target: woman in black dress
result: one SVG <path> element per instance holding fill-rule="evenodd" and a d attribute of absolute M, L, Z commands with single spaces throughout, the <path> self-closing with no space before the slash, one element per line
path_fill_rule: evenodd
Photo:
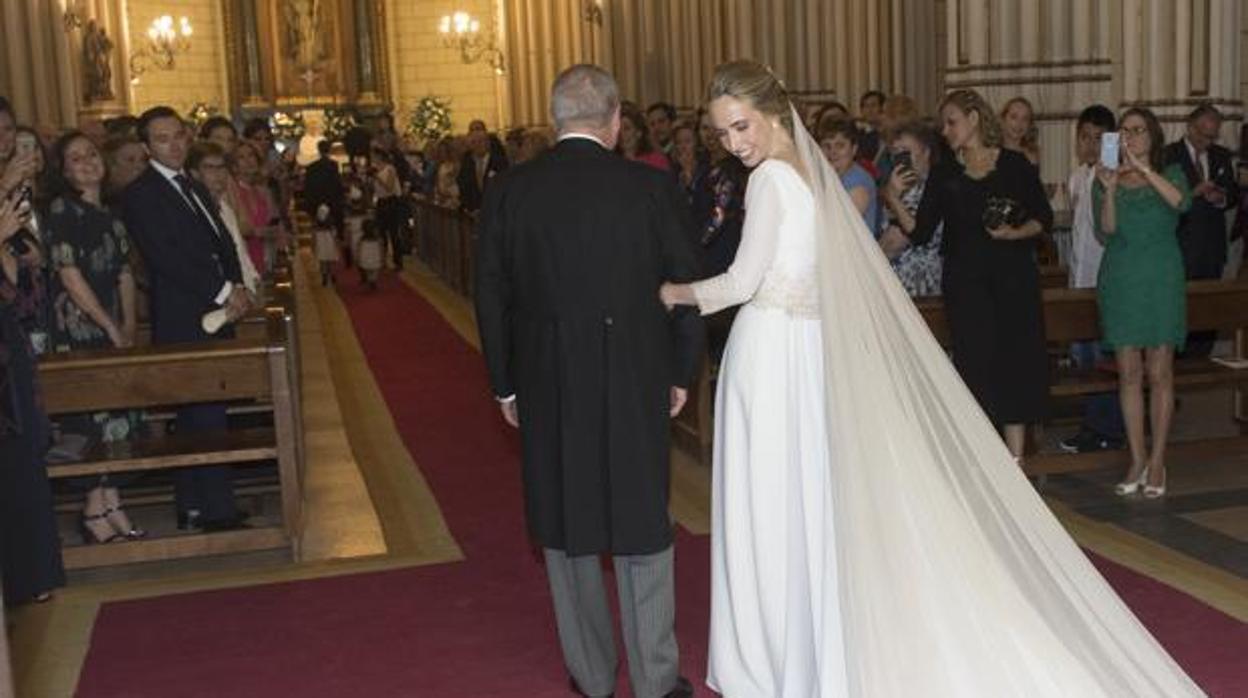
<path fill-rule="evenodd" d="M 38 400 L 34 355 L 29 337 L 32 322 L 42 315 L 43 285 L 39 268 L 42 260 L 36 240 L 26 229 L 30 217 L 19 208 L 19 199 L 0 189 L 0 573 L 3 577 L 3 596 L 7 605 L 48 599 L 52 590 L 65 583 L 60 546 L 44 457 L 49 441 L 48 424 Z M 0 109 L 0 120 L 8 115 Z"/>
<path fill-rule="evenodd" d="M 1001 125 L 993 109 L 974 90 L 955 90 L 944 99 L 940 111 L 943 134 L 957 158 L 934 169 L 915 216 L 899 213 L 899 223 L 914 245 L 926 243 L 943 221 L 943 257 L 942 285 L 956 368 L 987 414 L 1003 430 L 1007 446 L 1017 459 L 1023 455 L 1027 424 L 1040 421 L 1045 413 L 1048 381 L 1039 272 L 1036 260 L 1036 239 L 1050 229 L 1053 217 L 1037 170 L 1022 154 L 1002 147 Z"/>

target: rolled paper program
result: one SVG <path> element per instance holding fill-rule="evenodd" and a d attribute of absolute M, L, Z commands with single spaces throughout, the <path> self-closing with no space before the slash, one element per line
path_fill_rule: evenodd
<path fill-rule="evenodd" d="M 228 316 L 225 308 L 220 308 L 208 312 L 203 315 L 201 321 L 201 326 L 204 331 L 209 334 L 214 334 L 220 330 L 228 321 Z"/>

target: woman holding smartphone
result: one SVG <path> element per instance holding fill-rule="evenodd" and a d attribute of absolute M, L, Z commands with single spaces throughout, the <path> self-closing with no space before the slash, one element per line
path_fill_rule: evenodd
<path fill-rule="evenodd" d="M 1125 497 L 1141 490 L 1146 499 L 1164 496 L 1166 487 L 1165 448 L 1173 412 L 1173 362 L 1175 350 L 1182 350 L 1186 338 L 1185 277 L 1183 260 L 1175 232 L 1180 214 L 1190 208 L 1192 196 L 1179 164 L 1163 164 L 1164 134 L 1156 117 L 1146 108 L 1127 109 L 1120 120 L 1120 164 L 1113 162 L 1113 134 L 1108 134 L 1103 156 L 1092 191 L 1098 236 L 1107 239 L 1098 279 L 1098 298 L 1104 338 L 1101 346 L 1114 351 L 1119 373 L 1119 392 L 1132 462 L 1124 480 L 1115 487 L 1115 493 Z M 1152 451 L 1145 450 L 1143 380 L 1146 372 L 1149 383 Z"/>
<path fill-rule="evenodd" d="M 907 293 L 913 297 L 941 295 L 941 260 L 940 253 L 943 223 L 925 244 L 911 245 L 909 238 L 902 232 L 897 221 L 902 214 L 912 217 L 916 214 L 933 167 L 939 163 L 940 150 L 937 133 L 920 121 L 909 121 L 890 130 L 889 152 L 893 166 L 882 195 L 890 216 L 890 222 L 881 235 L 879 243 Z"/>

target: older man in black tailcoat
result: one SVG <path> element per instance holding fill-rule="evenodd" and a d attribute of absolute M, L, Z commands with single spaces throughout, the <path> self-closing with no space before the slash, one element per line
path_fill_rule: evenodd
<path fill-rule="evenodd" d="M 664 279 L 693 279 L 698 273 L 689 214 L 673 181 L 662 173 L 612 154 L 619 128 L 619 98 L 614 79 L 600 68 L 581 64 L 564 71 L 553 84 L 552 113 L 561 138 L 553 151 L 498 176 L 487 192 L 481 212 L 476 298 L 478 321 L 492 386 L 506 420 L 522 430 L 526 513 L 531 534 L 543 546 L 561 643 L 574 688 L 590 697 L 613 694 L 617 653 L 597 555 L 613 555 L 632 686 L 638 698 L 692 695 L 690 684 L 678 675 L 678 655 L 674 631 L 672 528 L 668 512 L 670 420 L 681 408 L 703 346 L 702 325 L 693 311 L 668 315 L 656 293 Z"/>

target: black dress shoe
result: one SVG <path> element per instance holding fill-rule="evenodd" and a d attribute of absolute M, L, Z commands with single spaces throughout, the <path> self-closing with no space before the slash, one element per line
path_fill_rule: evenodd
<path fill-rule="evenodd" d="M 177 528 L 180 530 L 196 530 L 202 527 L 200 511 L 192 509 L 190 510 L 179 511 L 177 515 Z"/>
<path fill-rule="evenodd" d="M 588 694 L 581 690 L 574 678 L 569 675 L 568 684 L 569 682 L 569 687 L 573 692 L 575 694 L 582 697 L 589 698 Z M 604 698 L 613 698 L 614 693 L 610 693 Z"/>
<path fill-rule="evenodd" d="M 678 676 L 675 687 L 665 694 L 663 698 L 692 698 L 693 694 L 693 688 L 690 682 L 684 676 Z"/>

